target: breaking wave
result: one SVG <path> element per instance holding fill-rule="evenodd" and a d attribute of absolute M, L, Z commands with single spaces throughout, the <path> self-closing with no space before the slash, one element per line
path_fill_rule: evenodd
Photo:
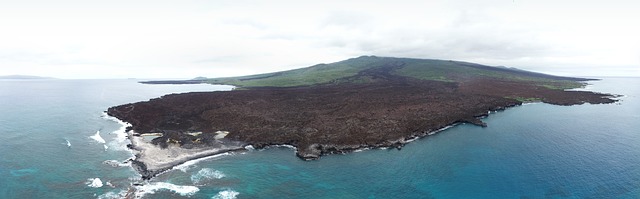
<path fill-rule="evenodd" d="M 141 186 L 137 187 L 135 195 L 139 198 L 143 198 L 144 195 L 148 194 L 152 194 L 159 190 L 168 190 L 176 193 L 182 196 L 191 196 L 200 190 L 198 189 L 200 188 L 193 186 L 182 186 L 164 182 L 154 182 Z"/>
<path fill-rule="evenodd" d="M 98 188 L 103 186 L 103 184 L 101 180 L 99 179 L 101 178 L 89 178 L 86 183 L 89 187 Z"/>
<path fill-rule="evenodd" d="M 113 192 L 108 192 L 99 196 L 98 195 L 98 199 L 116 199 L 127 198 L 127 190 L 122 190 L 118 192 L 112 191 Z"/>
<path fill-rule="evenodd" d="M 196 167 L 197 160 L 191 160 L 184 163 L 174 167 L 174 169 L 181 170 L 179 171 L 186 172 L 191 169 Z"/>
<path fill-rule="evenodd" d="M 71 148 L 71 144 L 69 140 L 65 138 L 66 144 L 67 147 Z"/>
<path fill-rule="evenodd" d="M 220 179 L 225 177 L 225 175 L 223 172 L 216 170 L 208 168 L 203 168 L 195 174 L 194 173 L 191 177 L 191 179 L 194 184 L 198 184 L 203 181 L 206 180 L 216 179 Z"/>
<path fill-rule="evenodd" d="M 131 165 L 130 161 L 126 161 L 123 163 L 119 161 L 115 160 L 105 160 L 107 161 L 103 161 L 103 164 L 109 165 L 113 167 L 126 167 Z"/>
<path fill-rule="evenodd" d="M 100 132 L 99 130 L 93 135 L 88 137 L 98 142 L 103 144 L 107 142 L 100 136 Z"/>
<path fill-rule="evenodd" d="M 234 190 L 229 189 L 227 190 L 221 191 L 216 195 L 211 198 L 212 199 L 235 199 L 238 194 L 239 196 L 239 192 L 234 191 Z"/>
<path fill-rule="evenodd" d="M 105 113 L 103 113 L 103 114 L 101 117 L 107 120 L 110 120 L 120 124 L 121 127 L 118 129 L 112 132 L 112 133 L 116 135 L 116 141 L 121 142 L 123 142 L 127 140 L 126 128 L 131 126 L 131 124 L 122 121 L 114 117 L 110 116 Z"/>
<path fill-rule="evenodd" d="M 114 117 L 110 116 L 105 113 L 103 113 L 101 117 L 101 118 L 115 122 L 119 124 L 120 124 L 120 128 L 119 128 L 111 133 L 116 135 L 116 136 L 113 141 L 110 141 L 107 145 L 108 147 L 114 149 L 112 150 L 125 151 L 127 150 L 126 145 L 129 144 L 128 141 L 127 136 L 126 129 L 132 125 L 130 124 L 122 121 Z"/>
<path fill-rule="evenodd" d="M 214 155 L 201 158 L 187 161 L 186 162 L 174 167 L 173 169 L 181 170 L 182 172 L 186 172 L 190 169 L 195 168 L 197 163 L 202 161 L 212 159 L 219 158 L 225 156 L 233 154 L 229 152 L 224 152 L 226 153 L 222 153 Z"/>

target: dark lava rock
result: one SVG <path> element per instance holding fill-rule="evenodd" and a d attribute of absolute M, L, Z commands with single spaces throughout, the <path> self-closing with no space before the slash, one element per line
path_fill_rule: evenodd
<path fill-rule="evenodd" d="M 220 92 L 200 92 L 168 95 L 148 101 L 122 105 L 109 108 L 108 114 L 132 124 L 133 131 L 145 133 L 165 133 L 162 137 L 155 139 L 154 144 L 161 145 L 166 144 L 168 139 L 178 141 L 188 147 L 196 147 L 200 144 L 214 144 L 212 136 L 196 140 L 183 132 L 203 132 L 203 136 L 218 131 L 229 131 L 227 139 L 246 142 L 259 149 L 267 146 L 285 144 L 297 147 L 297 156 L 303 159 L 318 159 L 322 154 L 343 153 L 369 147 L 401 147 L 407 140 L 428 135 L 429 133 L 456 123 L 464 122 L 482 126 L 487 125 L 478 118 L 487 116 L 489 111 L 496 111 L 521 104 L 522 102 L 509 98 L 513 96 L 538 98 L 547 103 L 565 105 L 588 103 L 612 103 L 611 95 L 580 91 L 553 90 L 525 82 L 511 81 L 501 81 L 493 79 L 475 79 L 458 82 L 445 82 L 421 80 L 391 75 L 386 71 L 364 71 L 363 74 L 376 81 L 364 84 L 341 83 L 307 87 L 279 88 L 257 88 Z M 133 166 L 143 166 L 134 162 Z"/>

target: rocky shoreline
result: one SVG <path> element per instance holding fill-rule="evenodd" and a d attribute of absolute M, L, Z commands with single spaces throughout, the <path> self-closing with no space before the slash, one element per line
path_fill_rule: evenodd
<path fill-rule="evenodd" d="M 143 180 L 148 180 L 163 172 L 171 169 L 178 165 L 182 164 L 188 161 L 225 153 L 245 150 L 245 144 L 241 142 L 237 142 L 219 139 L 215 140 L 216 144 L 208 144 L 207 146 L 195 147 L 189 149 L 172 144 L 165 147 L 158 146 L 144 139 L 144 137 L 132 131 L 128 131 L 127 135 L 132 144 L 126 146 L 133 151 L 135 158 L 130 159 L 131 166 L 139 173 L 141 174 Z"/>
<path fill-rule="evenodd" d="M 219 131 L 229 131 L 227 138 L 251 145 L 258 149 L 273 145 L 287 144 L 298 148 L 297 156 L 306 159 L 315 159 L 325 154 L 343 153 L 367 147 L 400 147 L 408 140 L 425 135 L 437 130 L 456 123 L 469 123 L 481 126 L 487 126 L 478 118 L 486 116 L 488 112 L 505 109 L 523 103 L 517 100 L 487 95 L 472 95 L 465 93 L 456 92 L 457 88 L 452 83 L 433 82 L 428 86 L 383 84 L 379 85 L 360 85 L 294 88 L 279 88 L 180 94 L 169 95 L 146 102 L 133 103 L 110 108 L 108 114 L 132 124 L 135 132 L 160 133 L 166 135 L 152 142 L 162 145 L 169 138 L 176 140 L 176 146 L 194 146 L 196 138 L 187 133 L 192 132 L 203 132 L 204 136 Z M 564 99 L 557 104 L 606 103 L 614 102 L 607 95 L 588 92 L 557 92 L 557 98 Z M 206 142 L 211 138 L 203 137 L 200 141 Z M 574 96 L 592 96 L 587 98 Z M 573 97 L 575 101 L 567 101 Z"/>
<path fill-rule="evenodd" d="M 401 149 L 407 142 L 432 134 L 452 125 L 468 123 L 484 127 L 488 125 L 480 120 L 490 113 L 523 104 L 522 99 L 533 99 L 546 103 L 560 105 L 599 104 L 616 102 L 614 95 L 582 91 L 568 91 L 550 88 L 526 81 L 479 78 L 466 78 L 456 82 L 448 82 L 416 79 L 392 74 L 390 68 L 403 66 L 398 64 L 362 71 L 359 75 L 348 78 L 371 80 L 366 83 L 341 83 L 294 87 L 263 87 L 230 91 L 185 93 L 168 95 L 142 102 L 126 104 L 109 108 L 107 114 L 131 124 L 129 132 L 156 133 L 163 135 L 148 142 L 140 142 L 133 133 L 129 136 L 132 141 L 131 148 L 138 153 L 132 165 L 147 179 L 186 161 L 229 151 L 241 150 L 250 145 L 257 149 L 278 145 L 289 145 L 295 147 L 297 157 L 306 160 L 312 160 L 328 154 L 347 153 L 368 148 L 387 147 Z M 223 144 L 217 137 L 219 132 L 226 132 Z"/>

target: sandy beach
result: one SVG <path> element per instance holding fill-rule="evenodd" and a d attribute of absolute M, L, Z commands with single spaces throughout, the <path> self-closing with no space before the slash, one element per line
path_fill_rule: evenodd
<path fill-rule="evenodd" d="M 171 144 L 166 148 L 162 148 L 151 143 L 142 136 L 138 135 L 132 131 L 127 133 L 132 145 L 129 147 L 133 150 L 136 158 L 132 162 L 132 166 L 141 174 L 143 179 L 149 179 L 162 172 L 184 163 L 188 161 L 228 152 L 241 150 L 245 150 L 243 142 L 232 142 L 220 140 L 215 145 L 204 147 L 195 147 L 191 149 L 183 148 L 179 145 Z"/>

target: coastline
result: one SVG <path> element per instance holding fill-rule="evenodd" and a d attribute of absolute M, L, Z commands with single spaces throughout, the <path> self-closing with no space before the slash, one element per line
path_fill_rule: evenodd
<path fill-rule="evenodd" d="M 453 83 L 426 81 L 420 84 L 412 82 L 404 84 L 400 82 L 285 88 L 267 88 L 226 92 L 199 92 L 167 95 L 147 101 L 127 104 L 109 108 L 107 114 L 132 124 L 127 130 L 138 132 L 163 134 L 147 146 L 138 147 L 140 157 L 135 165 L 145 178 L 150 178 L 156 174 L 188 159 L 220 153 L 226 151 L 242 150 L 247 144 L 259 149 L 274 145 L 290 145 L 296 147 L 296 156 L 305 160 L 317 159 L 326 154 L 341 154 L 363 149 L 388 147 L 400 149 L 411 140 L 431 134 L 452 125 L 467 123 L 483 127 L 488 126 L 480 119 L 494 112 L 515 106 L 523 105 L 523 101 L 492 95 L 485 84 L 468 84 L 458 85 Z M 611 95 L 582 91 L 545 90 L 532 87 L 524 90 L 547 96 L 540 102 L 559 105 L 615 103 Z M 215 132 L 229 132 L 225 139 L 246 143 L 230 149 L 223 148 L 220 152 L 215 147 Z M 156 153 L 146 149 L 155 149 L 154 147 L 167 148 L 174 153 L 158 150 L 166 160 L 144 155 Z M 131 148 L 136 150 L 135 133 L 129 136 L 133 144 Z M 190 157 L 177 157 L 177 151 L 183 150 Z M 476 90 L 468 90 L 475 85 L 483 86 Z M 513 89 L 498 82 L 496 86 Z M 205 151 L 193 150 L 194 146 Z M 512 92 L 524 92 L 520 88 Z M 523 87 L 527 84 L 516 84 Z"/>
<path fill-rule="evenodd" d="M 181 166 L 189 162 L 210 158 L 227 153 L 238 151 L 265 150 L 274 147 L 282 147 L 292 149 L 298 157 L 306 161 L 319 159 L 321 156 L 333 154 L 342 154 L 355 153 L 372 149 L 389 149 L 394 148 L 400 151 L 405 144 L 439 133 L 448 129 L 469 122 L 464 122 L 460 121 L 432 131 L 425 131 L 409 137 L 405 137 L 397 140 L 389 140 L 387 143 L 373 146 L 366 145 L 352 146 L 348 145 L 327 147 L 317 155 L 314 154 L 305 156 L 299 154 L 300 149 L 296 146 L 287 144 L 279 144 L 267 145 L 257 148 L 250 144 L 241 144 L 232 146 L 226 145 L 220 145 L 223 147 L 200 147 L 193 149 L 186 149 L 176 145 L 169 145 L 166 149 L 153 144 L 146 140 L 144 135 L 136 133 L 132 130 L 126 132 L 126 138 L 132 143 L 127 146 L 133 157 L 125 161 L 126 165 L 131 167 L 140 174 L 142 179 L 146 181 L 161 174 Z M 112 120 L 116 120 L 126 128 L 131 125 L 111 116 Z M 473 125 L 480 126 L 479 124 L 469 123 Z"/>
<path fill-rule="evenodd" d="M 465 124 L 469 124 L 481 127 L 487 127 L 487 124 L 479 119 L 488 117 L 491 114 L 506 110 L 511 107 L 522 106 L 522 104 L 517 105 L 502 107 L 496 110 L 489 111 L 485 114 L 476 116 L 473 120 L 467 119 L 457 121 L 434 130 L 429 130 L 413 133 L 409 136 L 400 138 L 396 140 L 387 140 L 386 142 L 374 145 L 325 145 L 317 146 L 320 144 L 313 144 L 308 148 L 319 148 L 322 150 L 314 150 L 312 149 L 301 154 L 299 147 L 291 145 L 283 144 L 270 145 L 259 148 L 260 149 L 265 149 L 274 146 L 279 147 L 283 146 L 288 148 L 292 148 L 296 151 L 296 156 L 306 161 L 312 160 L 316 160 L 325 155 L 354 153 L 372 149 L 389 149 L 394 148 L 400 151 L 404 146 L 404 145 L 419 139 L 434 135 L 459 125 Z"/>
<path fill-rule="evenodd" d="M 245 145 L 239 142 L 220 141 L 220 144 L 216 146 L 200 147 L 188 149 L 175 145 L 170 145 L 166 148 L 162 148 L 151 143 L 145 140 L 144 137 L 132 131 L 128 131 L 127 136 L 131 142 L 131 144 L 127 146 L 131 150 L 135 157 L 136 158 L 130 159 L 131 165 L 137 172 L 141 174 L 143 180 L 148 180 L 163 172 L 164 172 L 189 161 L 195 160 L 229 152 L 240 151 L 246 150 Z"/>
<path fill-rule="evenodd" d="M 481 119 L 494 112 L 521 105 L 531 99 L 544 103 L 567 106 L 587 103 L 596 104 L 614 103 L 613 95 L 583 91 L 570 91 L 553 89 L 553 85 L 539 85 L 526 81 L 514 81 L 487 78 L 465 79 L 458 82 L 448 82 L 414 79 L 393 74 L 391 70 L 404 65 L 390 64 L 365 70 L 353 77 L 376 79 L 366 83 L 347 83 L 323 84 L 306 87 L 266 87 L 226 92 L 198 92 L 166 95 L 143 102 L 138 102 L 111 107 L 106 111 L 109 115 L 132 124 L 127 133 L 132 144 L 128 147 L 133 150 L 136 156 L 131 165 L 147 180 L 164 171 L 191 160 L 231 151 L 246 150 L 250 148 L 261 149 L 273 146 L 293 146 L 296 156 L 304 160 L 313 160 L 329 154 L 341 154 L 375 148 L 395 148 L 399 150 L 407 143 L 445 130 L 460 123 L 467 123 L 482 127 L 488 126 Z M 225 140 L 243 143 L 229 146 L 217 142 L 217 132 L 229 132 Z M 135 132 L 161 134 L 149 143 Z"/>
<path fill-rule="evenodd" d="M 380 141 L 373 143 L 367 142 L 355 144 L 345 144 L 320 142 L 304 143 L 287 141 L 251 140 L 241 139 L 231 136 L 224 138 L 226 144 L 221 140 L 215 139 L 219 144 L 214 146 L 210 144 L 192 146 L 190 142 L 184 145 L 182 141 L 196 138 L 193 133 L 178 131 L 167 131 L 165 139 L 160 139 L 153 142 L 144 139 L 146 134 L 136 133 L 137 125 L 136 119 L 132 121 L 128 111 L 126 116 L 121 114 L 124 113 L 113 107 L 107 112 L 111 117 L 121 121 L 130 121 L 134 123 L 121 122 L 128 125 L 126 134 L 131 143 L 128 147 L 136 157 L 129 160 L 133 169 L 141 175 L 143 180 L 148 180 L 160 174 L 187 162 L 229 152 L 255 149 L 259 150 L 271 147 L 285 147 L 294 149 L 296 156 L 304 160 L 315 160 L 324 155 L 335 154 L 343 154 L 373 149 L 395 148 L 401 150 L 404 145 L 415 140 L 439 133 L 454 126 L 466 123 L 482 127 L 488 126 L 481 119 L 487 117 L 491 114 L 505 110 L 512 107 L 531 104 L 506 100 L 489 106 L 479 107 L 469 107 L 465 116 L 458 115 L 458 119 L 449 120 L 449 122 L 442 121 L 430 124 L 421 130 L 399 134 L 393 137 L 389 136 Z M 199 132 L 194 134 L 203 140 L 213 140 L 212 132 Z M 142 108 L 136 104 L 122 105 L 123 110 L 131 110 L 136 106 L 136 111 Z M 139 131 L 158 134 L 163 131 L 141 128 Z M 188 94 L 170 95 L 168 97 L 183 97 Z M 231 131 L 228 135 L 238 135 L 236 131 Z M 195 93 L 195 95 L 207 95 L 207 93 Z M 178 141 L 177 145 L 168 142 Z M 144 103 L 159 102 L 154 100 Z M 163 100 L 169 99 L 166 95 Z M 236 144 L 226 145 L 234 142 Z"/>

